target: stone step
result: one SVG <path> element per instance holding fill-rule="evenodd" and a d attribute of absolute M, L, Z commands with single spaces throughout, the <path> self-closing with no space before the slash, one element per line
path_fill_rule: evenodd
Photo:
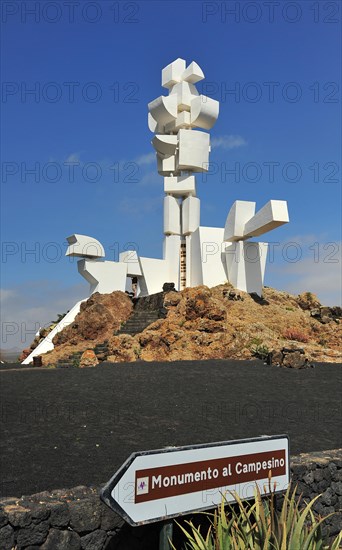
<path fill-rule="evenodd" d="M 140 333 L 145 329 L 151 324 L 158 320 L 161 316 L 159 310 L 152 310 L 134 310 L 131 316 L 122 326 L 119 331 L 115 333 L 116 335 L 121 334 L 125 334 L 134 335 Z"/>
<path fill-rule="evenodd" d="M 120 331 L 121 332 L 128 329 L 133 330 L 143 329 L 151 325 L 149 324 L 151 323 L 147 323 L 145 324 L 132 324 L 124 326 Z"/>
<path fill-rule="evenodd" d="M 142 333 L 144 331 L 146 327 L 143 327 L 138 329 L 134 328 L 127 328 L 122 330 L 119 334 L 129 334 L 134 335 Z"/>
<path fill-rule="evenodd" d="M 157 321 L 159 319 L 142 319 L 138 320 L 134 319 L 132 319 L 128 321 L 122 326 L 135 325 L 141 325 L 150 324 Z"/>
<path fill-rule="evenodd" d="M 149 320 L 153 321 L 154 320 L 158 320 L 159 318 L 159 316 L 157 315 L 152 315 L 150 316 L 133 316 L 126 321 L 126 323 L 132 320 L 141 321 Z"/>
<path fill-rule="evenodd" d="M 128 322 L 132 322 L 132 321 L 136 322 L 140 322 L 151 321 L 158 320 L 158 317 L 154 316 L 152 317 L 139 317 L 141 318 L 133 317 L 129 318 L 124 324 L 127 324 Z"/>
<path fill-rule="evenodd" d="M 138 320 L 145 319 L 150 319 L 154 318 L 158 319 L 159 317 L 159 312 L 153 313 L 142 313 L 138 312 L 132 314 L 127 321 L 128 321 L 131 319 L 140 319 Z"/>

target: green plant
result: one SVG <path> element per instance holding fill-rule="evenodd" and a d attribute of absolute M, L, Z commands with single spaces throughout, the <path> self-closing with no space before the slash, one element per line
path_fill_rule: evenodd
<path fill-rule="evenodd" d="M 73 367 L 78 368 L 79 368 L 80 364 L 80 356 L 75 356 L 73 359 L 72 363 Z"/>
<path fill-rule="evenodd" d="M 251 339 L 250 344 L 250 345 L 254 347 L 262 345 L 263 342 L 261 338 L 255 337 Z"/>
<path fill-rule="evenodd" d="M 251 350 L 252 354 L 256 357 L 262 360 L 266 360 L 270 352 L 268 346 L 262 343 L 261 343 L 252 347 Z"/>
<path fill-rule="evenodd" d="M 51 326 L 52 324 L 54 325 L 58 324 L 66 315 L 69 311 L 69 310 L 65 313 L 61 314 L 57 314 L 57 319 L 55 321 L 51 321 Z"/>
<path fill-rule="evenodd" d="M 191 521 L 187 522 L 189 529 L 178 524 L 186 538 L 184 550 L 276 550 L 337 550 L 342 540 L 342 532 L 333 540 L 329 546 L 325 545 L 322 530 L 322 524 L 331 514 L 323 518 L 315 516 L 311 510 L 319 495 L 302 507 L 301 497 L 296 498 L 296 488 L 291 492 L 290 486 L 284 496 L 283 504 L 280 511 L 277 511 L 275 497 L 273 492 L 267 497 L 261 497 L 260 491 L 256 487 L 254 501 L 243 503 L 236 493 L 232 493 L 237 503 L 236 508 L 227 502 L 223 497 L 220 507 L 212 514 L 205 514 L 210 520 L 210 528 L 204 537 L 200 531 L 201 527 L 196 527 Z"/>

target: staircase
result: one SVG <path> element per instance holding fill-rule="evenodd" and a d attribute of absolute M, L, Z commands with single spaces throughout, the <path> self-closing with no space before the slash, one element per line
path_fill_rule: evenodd
<path fill-rule="evenodd" d="M 160 315 L 158 310 L 154 311 L 134 311 L 130 318 L 126 322 L 116 334 L 116 335 L 123 334 L 128 334 L 133 336 L 141 332 L 148 326 L 159 319 Z"/>
<path fill-rule="evenodd" d="M 68 359 L 58 359 L 56 366 L 58 368 L 63 368 L 78 367 L 81 357 L 83 353 L 86 349 L 82 351 L 75 352 L 69 355 Z M 86 348 L 88 349 L 92 349 L 96 355 L 99 362 L 105 361 L 109 355 L 108 342 L 109 341 L 105 341 L 104 343 L 98 344 L 93 348 Z"/>
<path fill-rule="evenodd" d="M 167 310 L 163 306 L 165 292 L 161 292 L 156 294 L 144 297 L 137 298 L 133 300 L 134 304 L 134 308 L 132 314 L 128 319 L 114 335 L 127 334 L 133 336 L 141 332 L 151 324 L 159 319 L 165 318 L 167 314 Z M 67 359 L 58 359 L 56 366 L 58 368 L 64 368 L 77 367 L 83 351 L 72 353 Z M 108 341 L 98 344 L 93 348 L 89 347 L 86 349 L 93 349 L 99 361 L 101 362 L 106 360 L 109 354 Z"/>
<path fill-rule="evenodd" d="M 167 310 L 163 308 L 164 291 L 160 293 L 135 299 L 133 312 L 127 321 L 114 335 L 127 334 L 133 336 L 141 332 L 152 323 L 166 316 Z"/>

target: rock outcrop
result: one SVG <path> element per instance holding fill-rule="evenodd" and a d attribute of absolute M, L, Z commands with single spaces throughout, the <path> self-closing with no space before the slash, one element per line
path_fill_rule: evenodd
<path fill-rule="evenodd" d="M 168 291 L 135 302 L 134 312 L 158 312 L 161 317 L 136 334 L 124 334 L 124 325 L 133 312 L 133 304 L 129 297 L 120 291 L 109 294 L 94 294 L 83 305 L 74 322 L 54 338 L 55 349 L 43 356 L 43 365 L 64 365 L 66 361 L 79 367 L 79 358 L 86 349 L 93 349 L 99 361 L 107 360 L 115 362 L 187 360 L 217 358 L 247 359 L 254 356 L 266 360 L 269 353 L 275 350 L 282 354 L 281 365 L 296 368 L 302 368 L 316 361 L 339 362 L 342 358 L 340 347 L 342 323 L 339 323 L 340 308 L 324 308 L 313 294 L 306 293 L 297 297 L 271 288 L 265 288 L 263 298 L 236 291 L 230 284 L 210 288 L 203 286 L 188 288 L 181 292 Z M 330 322 L 322 322 L 322 316 L 316 316 L 316 311 L 323 312 Z M 297 351 L 302 348 L 303 353 Z"/>
<path fill-rule="evenodd" d="M 100 335 L 103 340 L 108 335 L 112 334 L 113 330 L 117 330 L 125 320 L 127 320 L 132 311 L 133 306 L 131 300 L 125 293 L 119 291 L 108 294 L 103 294 L 95 293 L 85 302 L 81 304 L 81 308 L 73 323 L 57 334 L 53 340 L 55 347 L 67 343 L 77 343 L 81 340 L 88 341 L 96 341 Z"/>
<path fill-rule="evenodd" d="M 295 347 L 291 348 L 285 348 L 285 347 L 278 351 L 274 350 L 267 356 L 267 363 L 273 366 L 279 366 L 289 368 L 299 369 L 306 368 L 311 368 L 315 365 L 311 364 L 308 359 L 305 355 L 304 349 Z"/>
<path fill-rule="evenodd" d="M 81 308 L 73 323 L 66 327 L 54 337 L 53 341 L 55 348 L 43 356 L 43 364 L 55 364 L 60 360 L 68 360 L 69 356 L 74 356 L 78 351 L 80 356 L 86 350 L 95 348 L 96 344 L 100 344 L 112 337 L 114 332 L 118 331 L 123 323 L 128 319 L 132 312 L 133 308 L 132 302 L 128 295 L 120 291 L 109 294 L 103 294 L 95 293 L 85 302 L 81 304 Z M 78 360 L 75 366 L 79 366 Z"/>

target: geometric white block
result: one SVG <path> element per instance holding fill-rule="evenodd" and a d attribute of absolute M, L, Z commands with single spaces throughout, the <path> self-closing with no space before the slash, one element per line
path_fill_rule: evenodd
<path fill-rule="evenodd" d="M 184 110 L 184 111 L 179 112 L 176 119 L 169 123 L 165 125 L 164 130 L 166 134 L 170 132 L 178 132 L 178 130 L 187 128 L 190 129 L 191 127 L 190 113 L 189 112 Z"/>
<path fill-rule="evenodd" d="M 181 82 L 175 85 L 174 85 L 170 93 L 170 95 L 176 94 L 177 98 L 178 112 L 185 111 L 190 111 L 191 104 L 192 100 L 199 96 L 199 94 L 196 88 L 193 84 L 186 82 Z"/>
<path fill-rule="evenodd" d="M 240 240 L 244 238 L 244 234 L 245 224 L 254 216 L 256 203 L 248 201 L 238 201 L 240 200 L 234 202 L 228 214 L 226 221 L 224 233 L 224 241 L 231 241 L 231 242 Z"/>
<path fill-rule="evenodd" d="M 142 275 L 141 269 L 138 256 L 137 251 L 133 250 L 128 250 L 119 254 L 119 262 L 127 264 L 127 277 L 137 277 Z"/>
<path fill-rule="evenodd" d="M 177 83 L 181 81 L 182 74 L 183 74 L 186 68 L 186 60 L 179 58 L 174 61 L 165 67 L 162 71 L 162 87 L 170 88 Z"/>
<path fill-rule="evenodd" d="M 157 123 L 157 121 L 152 117 L 151 113 L 148 113 L 148 126 L 150 130 L 152 133 L 163 134 L 165 131 L 165 126 Z"/>
<path fill-rule="evenodd" d="M 174 234 L 178 235 L 181 233 L 180 212 L 180 206 L 176 198 L 170 195 L 164 197 L 164 234 L 167 235 Z"/>
<path fill-rule="evenodd" d="M 176 119 L 177 115 L 177 97 L 173 95 L 167 96 L 161 96 L 156 99 L 148 104 L 148 108 L 151 115 L 154 120 L 160 125 L 164 125 L 171 121 Z"/>
<path fill-rule="evenodd" d="M 153 139 L 152 138 L 152 143 L 156 151 L 162 155 L 174 155 L 176 151 L 177 145 L 178 140 L 176 135 L 155 135 Z"/>
<path fill-rule="evenodd" d="M 204 284 L 209 287 L 213 287 L 224 283 L 227 279 L 225 262 L 222 262 L 222 256 L 223 228 L 211 227 L 202 227 L 200 226 L 198 230 L 186 237 L 187 252 L 189 255 L 187 258 L 187 285 L 192 287 Z"/>
<path fill-rule="evenodd" d="M 100 261 L 83 259 L 78 261 L 78 271 L 90 284 L 90 294 L 97 292 L 103 294 L 110 293 L 116 290 L 120 290 L 124 292 L 126 287 L 127 271 L 127 263 L 108 261 Z"/>
<path fill-rule="evenodd" d="M 174 177 L 164 177 L 164 192 L 167 194 L 171 194 L 176 197 L 189 196 L 196 196 L 196 189 L 195 176 L 178 176 Z"/>
<path fill-rule="evenodd" d="M 205 78 L 204 74 L 202 70 L 196 62 L 191 62 L 181 76 L 183 81 L 189 82 L 194 84 L 199 81 L 204 79 Z"/>
<path fill-rule="evenodd" d="M 72 257 L 83 257 L 91 259 L 100 258 L 105 256 L 105 252 L 103 247 L 100 242 L 93 238 L 85 235 L 74 234 L 66 238 L 69 244 L 65 255 Z"/>
<path fill-rule="evenodd" d="M 163 157 L 163 156 L 157 154 L 157 169 L 159 174 L 163 176 L 170 176 L 170 174 L 176 172 L 176 159 L 175 155 L 167 156 Z"/>
<path fill-rule="evenodd" d="M 198 229 L 200 224 L 200 199 L 196 197 L 188 196 L 182 203 L 182 235 L 188 235 L 192 233 Z"/>
<path fill-rule="evenodd" d="M 177 169 L 182 170 L 189 170 L 197 172 L 203 172 L 208 171 L 209 152 L 210 142 L 210 137 L 208 133 L 192 130 L 180 129 L 178 133 L 179 143 L 178 162 Z"/>
<path fill-rule="evenodd" d="M 245 292 L 251 293 L 255 293 L 262 297 L 262 291 L 267 257 L 268 243 L 262 243 L 247 241 L 238 241 L 232 243 L 225 248 L 225 257 L 229 282 L 236 288 Z"/>
<path fill-rule="evenodd" d="M 286 201 L 276 200 L 270 200 L 267 204 L 256 213 L 250 220 L 246 222 L 244 230 L 244 238 L 247 238 L 260 235 L 274 229 L 279 226 L 289 222 L 288 210 Z"/>
<path fill-rule="evenodd" d="M 201 95 L 191 101 L 191 125 L 195 127 L 199 127 L 207 130 L 211 129 L 217 120 L 219 113 L 219 102 L 208 97 Z"/>
<path fill-rule="evenodd" d="M 141 296 L 157 293 L 162 291 L 162 287 L 165 282 L 169 282 L 168 266 L 166 261 L 161 259 L 156 259 L 141 257 L 139 257 L 140 264 L 142 273 L 142 277 L 138 277 L 138 295 Z"/>

